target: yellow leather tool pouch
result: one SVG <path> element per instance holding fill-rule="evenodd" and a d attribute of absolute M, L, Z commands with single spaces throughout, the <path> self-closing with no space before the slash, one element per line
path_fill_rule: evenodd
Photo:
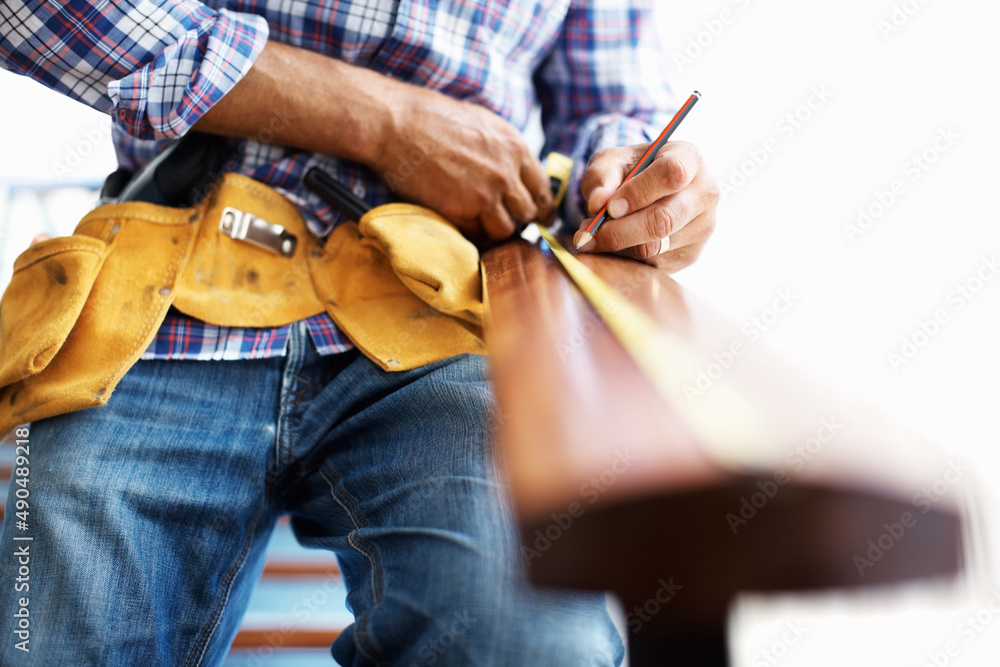
<path fill-rule="evenodd" d="M 479 327 L 483 322 L 482 286 L 479 250 L 452 225 L 435 213 L 419 206 L 404 204 L 390 204 L 373 210 L 364 216 L 359 223 L 359 231 L 365 239 L 387 257 L 394 272 L 413 293 L 437 311 L 463 320 Z"/>
<path fill-rule="evenodd" d="M 404 204 L 390 204 L 372 210 L 358 223 L 345 223 L 336 228 L 323 248 L 313 253 L 309 260 L 317 294 L 324 295 L 328 313 L 365 355 L 387 370 L 407 370 L 462 353 L 486 353 L 482 331 L 482 283 L 478 251 L 449 224 L 430 210 Z"/>
<path fill-rule="evenodd" d="M 84 218 L 73 236 L 50 239 L 28 249 L 14 263 L 18 270 L 0 301 L 3 322 L 0 337 L 0 365 L 4 370 L 0 392 L 0 433 L 22 423 L 104 403 L 124 373 L 136 361 L 152 339 L 173 298 L 174 282 L 190 251 L 197 219 L 192 210 L 167 209 L 143 203 L 101 207 Z"/>
<path fill-rule="evenodd" d="M 485 353 L 481 327 L 481 280 L 478 252 L 451 225 L 429 210 L 405 204 L 390 204 L 374 209 L 359 222 L 340 225 L 323 245 L 309 233 L 296 207 L 272 189 L 245 177 L 229 173 L 198 207 L 178 209 L 137 202 L 104 205 L 85 216 L 72 236 L 51 239 L 26 250 L 15 262 L 15 275 L 0 301 L 0 434 L 23 423 L 105 403 L 120 380 L 151 343 L 170 306 L 214 325 L 240 327 L 277 327 L 326 311 L 364 354 L 388 371 L 408 370 L 462 353 Z M 282 229 L 280 252 L 233 237 L 240 224 L 255 221 L 259 230 Z"/>
<path fill-rule="evenodd" d="M 78 319 L 104 260 L 107 247 L 103 240 L 87 237 L 72 236 L 53 239 L 30 248 L 16 259 L 10 284 L 0 307 L 0 349 L 4 350 L 0 363 L 0 386 L 6 386 L 35 374 L 44 369 L 60 349 Z M 55 311 L 52 304 L 60 304 Z"/>

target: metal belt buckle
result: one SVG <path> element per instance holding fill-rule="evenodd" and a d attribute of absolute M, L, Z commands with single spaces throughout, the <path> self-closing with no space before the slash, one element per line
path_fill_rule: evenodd
<path fill-rule="evenodd" d="M 232 207 L 226 207 L 221 214 L 219 222 L 219 230 L 234 239 L 248 242 L 270 251 L 275 252 L 287 258 L 293 256 L 297 241 L 297 237 L 289 232 L 282 226 L 270 223 L 247 212 L 241 211 Z"/>

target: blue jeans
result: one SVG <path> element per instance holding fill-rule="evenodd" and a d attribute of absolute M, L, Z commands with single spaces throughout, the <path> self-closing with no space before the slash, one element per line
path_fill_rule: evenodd
<path fill-rule="evenodd" d="M 513 522 L 494 468 L 490 420 L 492 397 L 482 356 L 461 356 L 409 372 L 387 373 L 356 352 L 319 358 L 301 325 L 294 328 L 286 357 L 259 361 L 140 361 L 124 378 L 107 405 L 37 422 L 30 430 L 30 512 L 27 531 L 15 528 L 16 485 L 12 484 L 0 550 L 0 665 L 64 665 L 216 665 L 225 657 L 262 568 L 267 541 L 279 516 L 290 514 L 295 535 L 303 545 L 333 550 L 340 562 L 355 620 L 332 645 L 332 655 L 341 665 L 423 665 L 600 666 L 621 664 L 624 647 L 605 609 L 603 596 L 533 591 L 525 588 Z M 16 649 L 20 597 L 29 597 L 29 653 Z M 30 545 L 28 592 L 15 591 L 14 581 L 25 544 Z"/>

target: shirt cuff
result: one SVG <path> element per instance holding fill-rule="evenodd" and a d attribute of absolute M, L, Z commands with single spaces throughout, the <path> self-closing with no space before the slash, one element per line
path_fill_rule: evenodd
<path fill-rule="evenodd" d="M 583 176 L 593 156 L 602 150 L 652 142 L 657 136 L 652 126 L 636 118 L 616 113 L 611 113 L 592 117 L 582 125 L 577 135 L 580 139 L 570 157 L 575 161 L 570 183 L 570 188 L 563 203 L 562 216 L 565 223 L 573 228 L 577 228 L 588 215 L 587 208 L 580 189 Z"/>
<path fill-rule="evenodd" d="M 114 106 L 113 114 L 116 123 L 126 134 L 142 139 L 180 138 L 245 76 L 267 43 L 269 26 L 263 17 L 251 14 L 201 8 L 198 25 L 157 55 L 152 62 L 123 78 L 109 83 L 108 92 Z"/>

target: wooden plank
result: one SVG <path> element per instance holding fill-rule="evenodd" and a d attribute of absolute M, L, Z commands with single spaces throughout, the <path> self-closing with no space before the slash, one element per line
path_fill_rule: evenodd
<path fill-rule="evenodd" d="M 766 353 L 750 348 L 737 327 L 714 314 L 670 278 L 641 263 L 608 256 L 584 256 L 580 259 L 644 310 L 685 346 L 685 364 L 673 381 L 697 388 L 698 371 L 706 369 L 750 407 L 764 437 L 747 438 L 736 428 L 731 450 L 708 445 L 694 434 L 691 406 L 666 402 L 580 296 L 550 255 L 520 240 L 489 251 L 483 259 L 490 316 L 486 329 L 501 416 L 500 443 L 506 475 L 521 524 L 529 575 L 538 584 L 617 591 L 628 611 L 655 599 L 665 580 L 684 586 L 648 624 L 645 637 L 659 637 L 675 644 L 682 635 L 718 638 L 730 599 L 740 590 L 788 590 L 871 585 L 919 577 L 954 576 L 962 567 L 959 498 L 948 498 L 917 519 L 873 567 L 859 570 L 855 558 L 904 516 L 917 514 L 910 498 L 948 469 L 943 455 L 860 406 L 831 393 Z M 729 360 L 733 342 L 742 342 L 745 349 Z M 804 448 L 810 459 L 800 465 L 794 453 Z M 718 420 L 736 419 L 736 415 L 719 413 Z"/>

